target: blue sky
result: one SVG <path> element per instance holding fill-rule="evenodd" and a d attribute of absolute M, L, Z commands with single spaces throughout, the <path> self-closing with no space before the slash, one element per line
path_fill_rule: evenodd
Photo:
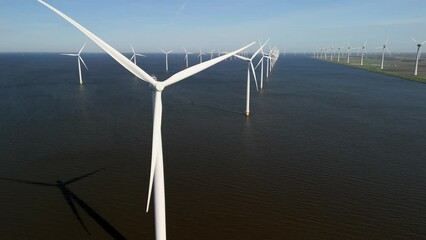
<path fill-rule="evenodd" d="M 422 41 L 426 40 L 426 0 L 362 0 L 358 1 L 338 0 L 255 0 L 144 0 L 45 0 L 87 28 L 120 51 L 129 52 L 131 42 L 139 52 L 157 52 L 159 48 L 181 51 L 183 46 L 195 52 L 200 47 L 206 51 L 213 49 L 234 49 L 255 40 L 264 40 L 271 37 L 270 44 L 288 52 L 297 51 L 310 51 L 315 48 L 346 45 L 349 41 L 353 47 L 357 47 L 368 39 L 368 49 L 371 53 L 389 37 L 389 49 L 394 52 L 399 51 L 412 51 L 417 50 L 410 36 Z M 0 0 L 0 52 L 63 52 L 76 51 L 88 39 L 68 23 L 35 0 Z M 102 51 L 89 41 L 87 51 L 94 52 Z"/>

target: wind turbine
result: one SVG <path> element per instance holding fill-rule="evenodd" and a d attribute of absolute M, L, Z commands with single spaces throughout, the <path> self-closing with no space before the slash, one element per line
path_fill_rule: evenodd
<path fill-rule="evenodd" d="M 361 48 L 361 61 L 360 65 L 363 66 L 364 64 L 364 55 L 367 53 L 366 48 L 367 44 L 367 40 L 366 40 Z"/>
<path fill-rule="evenodd" d="M 203 52 L 202 51 L 200 47 L 199 49 L 199 53 L 198 57 L 200 58 L 200 63 L 204 62 L 203 61 L 203 60 L 202 56 L 206 54 Z"/>
<path fill-rule="evenodd" d="M 390 56 L 390 51 L 388 49 L 387 45 L 389 38 L 390 37 L 388 37 L 385 42 L 382 48 L 383 49 L 382 52 L 381 68 L 383 70 L 384 65 L 384 61 L 385 51 L 387 51 Z"/>
<path fill-rule="evenodd" d="M 256 86 L 257 91 L 258 90 L 258 86 L 257 81 L 255 70 L 253 63 L 253 60 L 256 56 L 263 48 L 266 44 L 267 42 L 261 46 L 260 47 L 252 56 L 251 58 L 244 57 L 244 56 L 237 55 L 235 56 L 247 62 L 248 63 L 247 72 L 247 83 L 246 102 L 246 117 L 249 117 L 250 115 L 250 68 L 253 74 Z"/>
<path fill-rule="evenodd" d="M 168 72 L 168 54 L 169 54 L 175 50 L 171 50 L 167 52 L 161 49 L 160 49 L 165 55 L 165 64 L 166 72 Z"/>
<path fill-rule="evenodd" d="M 125 68 L 142 80 L 150 84 L 153 90 L 153 102 L 154 100 L 152 146 L 151 165 L 148 197 L 146 210 L 148 211 L 151 197 L 152 188 L 154 187 L 155 213 L 155 218 L 156 240 L 166 240 L 166 225 L 165 202 L 164 175 L 162 141 L 161 127 L 162 121 L 162 91 L 167 87 L 194 75 L 240 52 L 253 45 L 254 42 L 244 47 L 217 58 L 192 66 L 173 75 L 164 81 L 158 81 L 150 75 L 133 63 L 119 52 L 78 23 L 55 8 L 46 3 L 42 0 L 36 0 L 63 18 L 74 26 L 83 33 L 100 47 Z"/>
<path fill-rule="evenodd" d="M 347 64 L 351 63 L 350 62 L 350 60 L 351 48 L 349 43 L 348 41 L 347 52 Z"/>
<path fill-rule="evenodd" d="M 210 55 L 210 60 L 213 59 L 215 49 L 211 50 L 213 51 L 208 52 Z"/>
<path fill-rule="evenodd" d="M 184 59 L 186 62 L 186 68 L 188 68 L 188 56 L 193 53 L 189 52 L 184 48 L 185 54 L 185 58 Z"/>
<path fill-rule="evenodd" d="M 343 47 L 338 47 L 337 61 L 340 62 L 340 52 Z"/>
<path fill-rule="evenodd" d="M 261 43 L 259 40 L 259 44 L 261 48 L 261 52 L 262 56 L 259 62 L 256 66 L 255 69 L 259 66 L 260 63 L 261 65 L 261 76 L 260 89 L 263 89 L 263 85 L 264 71 L 264 61 L 265 57 L 267 60 L 269 56 L 263 51 L 263 48 Z M 265 44 L 270 40 L 268 39 Z"/>
<path fill-rule="evenodd" d="M 78 63 L 79 74 L 80 84 L 81 86 L 83 83 L 82 73 L 81 68 L 81 61 L 87 70 L 88 70 L 87 66 L 84 61 L 80 55 L 84 48 L 85 48 L 86 44 L 86 42 L 77 54 L 61 54 L 61 55 L 77 57 Z"/>
<path fill-rule="evenodd" d="M 417 45 L 417 49 L 416 62 L 414 74 L 416 77 L 418 74 L 418 64 L 421 53 L 421 46 L 426 43 L 426 41 L 425 41 L 421 43 L 419 42 L 413 38 L 412 39 Z"/>
<path fill-rule="evenodd" d="M 137 56 L 146 57 L 146 56 L 135 52 L 134 48 L 133 47 L 131 43 L 130 45 L 132 49 L 133 54 L 131 58 L 130 59 L 131 62 L 133 59 L 135 66 L 137 63 Z"/>

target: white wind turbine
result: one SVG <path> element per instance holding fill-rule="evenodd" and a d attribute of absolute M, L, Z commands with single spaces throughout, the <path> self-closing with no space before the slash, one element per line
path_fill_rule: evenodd
<path fill-rule="evenodd" d="M 348 41 L 347 52 L 347 64 L 351 63 L 350 62 L 350 60 L 351 48 L 349 43 Z"/>
<path fill-rule="evenodd" d="M 363 66 L 364 64 L 364 56 L 367 52 L 366 48 L 367 44 L 367 40 L 366 40 L 361 48 L 361 60 L 360 65 Z"/>
<path fill-rule="evenodd" d="M 184 47 L 185 54 L 185 58 L 184 59 L 186 62 L 186 67 L 187 69 L 189 65 L 188 64 L 189 57 L 188 57 L 191 53 L 192 55 L 192 52 L 188 52 Z"/>
<path fill-rule="evenodd" d="M 389 40 L 389 37 L 388 37 L 385 42 L 383 46 L 382 47 L 378 47 L 378 48 L 382 48 L 383 49 L 382 52 L 381 68 L 383 71 L 384 65 L 385 50 L 386 51 L 387 51 L 389 55 L 391 54 L 389 50 L 388 49 L 387 45 Z"/>
<path fill-rule="evenodd" d="M 257 81 L 255 70 L 253 63 L 253 60 L 256 56 L 262 49 L 266 44 L 267 42 L 261 46 L 252 56 L 251 58 L 244 57 L 244 56 L 237 55 L 235 56 L 247 62 L 248 63 L 247 72 L 247 83 L 246 102 L 246 117 L 249 117 L 250 113 L 250 70 L 250 68 L 253 74 L 256 86 L 257 91 L 258 90 L 258 86 Z"/>
<path fill-rule="evenodd" d="M 262 56 L 260 60 L 256 66 L 255 69 L 259 66 L 260 63 L 261 65 L 261 76 L 260 89 L 263 89 L 263 85 L 264 71 L 264 61 L 265 57 L 267 60 L 269 56 L 263 51 L 263 48 L 261 43 L 259 40 L 259 44 L 261 48 L 261 52 Z M 268 39 L 265 44 L 270 40 Z"/>
<path fill-rule="evenodd" d="M 131 58 L 130 57 L 130 61 L 134 60 L 133 61 L 136 66 L 137 62 L 137 56 L 146 57 L 146 56 L 142 54 L 136 53 L 132 45 L 133 44 L 130 44 L 132 49 L 133 54 Z"/>
<path fill-rule="evenodd" d="M 81 86 L 83 83 L 83 81 L 81 67 L 81 61 L 87 70 L 88 70 L 87 66 L 84 61 L 81 57 L 80 55 L 84 48 L 85 48 L 86 44 L 86 42 L 77 54 L 61 54 L 61 55 L 77 57 L 78 63 L 79 74 L 80 84 Z"/>
<path fill-rule="evenodd" d="M 417 44 L 417 48 L 416 61 L 414 75 L 417 76 L 418 74 L 418 65 L 421 53 L 421 49 L 422 45 L 426 43 L 426 41 L 425 41 L 421 43 L 416 40 L 413 38 L 411 39 Z"/>
<path fill-rule="evenodd" d="M 267 60 L 267 65 L 266 70 L 267 68 L 266 74 L 266 78 L 269 78 L 269 72 L 271 72 L 272 68 L 272 64 L 273 56 L 274 48 L 273 50 L 270 46 L 270 52 L 265 56 Z"/>
<path fill-rule="evenodd" d="M 150 84 L 153 90 L 154 109 L 153 114 L 153 125 L 152 148 L 151 163 L 150 178 L 147 207 L 148 212 L 152 189 L 154 186 L 156 240 L 166 240 L 166 235 L 165 200 L 164 179 L 163 158 L 161 129 L 162 119 L 162 91 L 167 87 L 194 75 L 232 56 L 254 44 L 254 42 L 242 48 L 225 55 L 188 68 L 173 75 L 164 81 L 158 81 L 144 71 L 116 50 L 75 21 L 42 0 L 36 0 L 69 22 L 93 41 L 126 69 L 142 80 Z"/>
<path fill-rule="evenodd" d="M 168 72 L 168 54 L 169 54 L 175 50 L 173 50 L 167 51 L 167 52 L 161 49 L 160 49 L 165 55 L 165 64 L 166 72 Z"/>
<path fill-rule="evenodd" d="M 204 62 L 203 61 L 203 60 L 202 56 L 206 54 L 203 52 L 202 51 L 200 47 L 199 49 L 199 53 L 198 57 L 200 58 L 200 63 Z"/>
<path fill-rule="evenodd" d="M 208 52 L 210 55 L 210 60 L 213 59 L 215 49 L 212 49 L 212 51 Z"/>
<path fill-rule="evenodd" d="M 340 62 L 340 52 L 342 48 L 343 47 L 338 47 L 337 50 L 338 50 L 337 57 L 337 61 Z"/>

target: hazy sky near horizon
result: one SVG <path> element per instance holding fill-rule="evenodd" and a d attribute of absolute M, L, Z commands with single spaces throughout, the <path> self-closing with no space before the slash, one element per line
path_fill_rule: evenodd
<path fill-rule="evenodd" d="M 182 52 L 182 46 L 194 52 L 200 47 L 206 51 L 213 49 L 233 49 L 257 40 L 265 40 L 270 37 L 270 44 L 287 51 L 311 51 L 318 47 L 345 46 L 349 41 L 352 47 L 360 47 L 364 41 L 368 40 L 367 48 L 371 53 L 389 37 L 389 50 L 394 51 L 415 51 L 416 47 L 410 36 L 420 41 L 426 41 L 426 0 L 362 0 L 358 1 L 340 0 L 226 0 L 160 0 L 156 1 L 136 0 L 45 0 L 78 22 L 118 50 L 124 52 L 130 52 L 130 42 L 139 52 L 158 52 L 160 48 Z M 0 0 L 0 52 L 76 52 L 86 40 L 89 44 L 86 51 L 94 52 L 102 51 L 74 27 L 57 15 L 35 0 Z"/>

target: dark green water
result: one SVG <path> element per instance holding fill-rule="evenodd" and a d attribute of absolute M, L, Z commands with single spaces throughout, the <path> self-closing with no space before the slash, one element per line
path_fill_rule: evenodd
<path fill-rule="evenodd" d="M 168 234 L 168 239 L 277 239 L 423 239 L 426 234 L 426 147 L 426 85 L 301 57 L 282 57 L 261 92 L 252 91 L 252 117 L 248 120 L 244 118 L 246 64 L 238 61 L 226 61 L 205 72 L 166 89 L 163 93 L 163 136 Z M 145 213 L 150 163 L 152 126 L 151 93 L 147 84 L 136 79 L 105 55 L 90 54 L 83 56 L 90 70 L 84 72 L 84 85 L 79 87 L 76 60 L 54 54 L 1 54 L 0 59 L 0 177 L 30 181 L 25 183 L 0 179 L 0 239 L 113 239 L 112 229 L 127 239 L 154 239 L 154 212 Z M 154 55 L 137 63 L 161 80 L 168 76 L 163 71 L 163 55 Z M 184 66 L 183 56 L 173 54 L 170 59 L 171 73 L 176 72 Z M 61 188 L 57 181 L 66 181 L 101 168 L 105 169 Z M 82 226 L 67 199 L 73 203 L 89 233 Z M 51 183 L 55 186 L 40 185 L 33 182 Z M 103 219 L 111 228 L 100 226 Z"/>

